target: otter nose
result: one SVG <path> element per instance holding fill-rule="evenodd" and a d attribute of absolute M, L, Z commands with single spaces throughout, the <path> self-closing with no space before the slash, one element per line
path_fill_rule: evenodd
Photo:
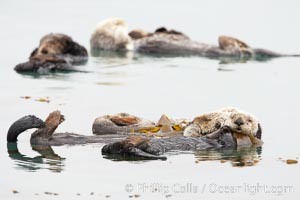
<path fill-rule="evenodd" d="M 236 121 L 234 121 L 235 124 L 239 126 L 243 125 L 244 123 L 244 122 L 240 116 Z"/>

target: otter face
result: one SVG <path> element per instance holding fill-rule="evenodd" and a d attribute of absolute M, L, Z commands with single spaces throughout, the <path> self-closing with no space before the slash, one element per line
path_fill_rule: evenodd
<path fill-rule="evenodd" d="M 61 54 L 63 53 L 63 49 L 64 49 L 63 45 L 59 43 L 56 41 L 50 41 L 52 40 L 45 42 L 41 44 L 38 50 L 37 54 L 41 55 L 42 54 L 47 54 L 54 55 Z"/>
<path fill-rule="evenodd" d="M 231 113 L 228 120 L 226 120 L 225 124 L 229 126 L 232 130 L 233 132 L 242 133 L 250 136 L 254 136 L 260 139 L 261 135 L 261 128 L 259 123 L 257 119 L 251 115 L 246 113 L 240 112 L 234 112 L 232 113 Z"/>
<path fill-rule="evenodd" d="M 83 56 L 83 57 L 87 56 L 87 51 L 84 47 L 72 40 L 72 38 L 66 35 L 57 33 L 52 33 L 44 36 L 40 41 L 39 47 L 37 48 L 31 53 L 30 58 L 35 56 L 54 55 L 59 55 L 68 54 L 74 56 Z"/>
<path fill-rule="evenodd" d="M 73 42 L 71 38 L 69 36 L 62 34 L 48 34 L 41 39 L 40 44 L 37 51 L 37 55 L 43 55 L 48 54 L 52 55 L 63 54 L 65 53 L 70 43 Z"/>
<path fill-rule="evenodd" d="M 206 135 L 221 128 L 225 126 L 229 127 L 233 131 L 231 132 L 239 133 L 250 136 L 254 136 L 259 139 L 261 139 L 261 131 L 262 133 L 261 127 L 258 121 L 255 117 L 250 114 L 240 111 L 234 108 L 226 108 L 221 110 L 204 114 L 197 117 L 193 120 L 192 124 L 188 126 L 184 132 L 184 136 L 190 136 L 194 135 L 201 136 Z"/>

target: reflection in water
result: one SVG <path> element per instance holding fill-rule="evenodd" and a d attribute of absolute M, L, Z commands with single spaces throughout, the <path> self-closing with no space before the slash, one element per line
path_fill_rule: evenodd
<path fill-rule="evenodd" d="M 30 157 L 27 156 L 20 153 L 18 149 L 17 143 L 7 143 L 7 151 L 9 155 L 10 158 L 15 161 L 15 164 L 21 169 L 32 171 L 35 171 L 46 168 L 53 172 L 59 172 L 63 171 L 64 165 L 63 160 L 65 160 L 58 155 L 57 155 L 50 146 L 32 145 L 32 149 L 40 154 L 40 156 Z M 42 166 L 46 165 L 46 167 Z"/>
<path fill-rule="evenodd" d="M 96 67 L 107 68 L 111 68 L 129 65 L 130 64 L 149 62 L 162 61 L 163 58 L 194 57 L 200 57 L 198 56 L 181 56 L 171 55 L 151 54 L 147 54 L 137 53 L 130 51 L 129 52 L 123 51 L 110 51 L 96 50 L 92 49 L 91 52 L 92 58 L 90 58 L 92 65 Z M 37 79 L 45 79 L 60 80 L 67 81 L 71 79 L 71 74 L 76 73 L 89 73 L 95 70 L 91 68 L 91 64 L 87 64 L 90 66 L 85 66 L 77 68 L 71 71 L 53 71 L 43 73 L 31 72 L 23 72 L 19 74 L 26 78 Z M 205 58 L 207 59 L 218 60 L 220 65 L 218 71 L 233 71 L 233 69 L 226 68 L 227 64 L 243 63 L 247 63 L 249 61 L 255 61 L 264 62 L 268 61 L 273 58 L 263 57 L 259 57 L 254 59 L 245 57 L 217 57 L 215 58 Z M 174 67 L 179 65 L 168 65 Z"/>
<path fill-rule="evenodd" d="M 91 55 L 98 58 L 95 61 L 95 63 L 107 64 L 109 65 L 105 67 L 116 67 L 130 64 L 133 60 L 135 61 L 140 60 L 144 58 L 148 58 L 151 62 L 155 61 L 156 58 L 168 58 L 189 57 L 199 57 L 203 58 L 204 57 L 193 55 L 189 56 L 179 55 L 174 55 L 154 53 L 148 53 L 146 54 L 133 52 L 131 51 L 128 52 L 124 51 L 108 51 L 91 49 Z M 214 60 L 218 60 L 220 65 L 233 64 L 237 64 L 246 63 L 249 61 L 267 62 L 268 61 L 272 59 L 271 57 L 266 57 L 262 56 L 260 57 L 256 56 L 255 58 L 249 57 L 242 57 L 236 56 L 238 57 L 205 57 L 205 58 Z M 220 68 L 220 72 L 222 69 L 224 68 Z"/>
<path fill-rule="evenodd" d="M 218 71 L 224 72 L 228 72 L 235 71 L 234 69 L 228 67 L 228 65 L 221 65 L 218 69 Z"/>
<path fill-rule="evenodd" d="M 262 147 L 253 146 L 248 148 L 228 149 L 220 149 L 218 150 L 214 149 L 199 151 L 195 152 L 196 162 L 211 161 L 218 161 L 222 163 L 227 162 L 229 161 L 233 167 L 238 167 L 253 166 L 258 163 L 261 159 L 261 157 Z M 108 159 L 114 161 L 142 161 L 137 163 L 144 163 L 142 162 L 153 160 L 153 158 L 146 158 L 135 156 L 129 155 L 131 156 L 127 156 L 116 154 L 113 154 L 109 155 L 103 155 L 103 158 Z M 172 156 L 182 154 L 189 154 L 192 152 L 172 151 L 167 153 L 168 156 Z M 161 161 L 163 160 L 158 160 Z"/>
<path fill-rule="evenodd" d="M 18 72 L 17 73 L 27 78 L 38 79 L 42 78 L 47 79 L 61 80 L 65 80 L 70 77 L 70 74 L 75 73 L 88 73 L 90 72 L 84 69 L 87 67 L 83 66 L 88 62 L 86 61 L 84 61 L 84 62 L 77 66 L 78 65 L 73 65 L 76 66 L 72 69 L 66 70 L 53 70 L 55 71 L 47 70 L 39 72 L 32 71 Z"/>
<path fill-rule="evenodd" d="M 99 63 L 107 65 L 106 67 L 116 67 L 130 64 L 133 59 L 134 61 L 134 52 L 128 51 L 130 52 L 124 51 L 108 51 L 91 49 L 91 55 L 98 58 L 97 59 L 93 61 L 96 63 Z"/>
<path fill-rule="evenodd" d="M 124 86 L 125 84 L 126 83 L 118 82 L 98 82 L 95 84 L 105 86 Z"/>
<path fill-rule="evenodd" d="M 257 57 L 254 59 L 255 58 L 243 57 L 221 57 L 217 59 L 220 61 L 219 64 L 236 64 L 247 63 L 249 61 L 253 61 L 266 62 L 272 59 L 271 57 Z"/>
<path fill-rule="evenodd" d="M 253 146 L 248 148 L 228 149 L 213 150 L 201 151 L 195 153 L 196 160 L 197 162 L 202 161 L 216 161 L 225 162 L 229 161 L 233 167 L 238 167 L 253 166 L 257 164 L 261 159 L 261 157 L 262 147 Z"/>
<path fill-rule="evenodd" d="M 23 73 L 18 73 L 21 75 L 26 78 L 39 79 L 43 78 L 44 79 L 62 80 L 66 80 L 68 79 L 71 72 L 49 72 L 45 73 L 29 72 L 21 72 Z"/>
<path fill-rule="evenodd" d="M 144 163 L 146 161 L 153 161 L 153 158 L 142 157 L 138 156 L 130 155 L 113 154 L 103 154 L 103 158 L 114 161 L 137 161 L 133 163 Z M 157 160 L 160 161 L 164 161 L 162 160 Z"/>

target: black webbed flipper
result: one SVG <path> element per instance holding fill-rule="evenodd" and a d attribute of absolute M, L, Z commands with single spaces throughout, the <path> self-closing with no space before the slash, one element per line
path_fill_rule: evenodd
<path fill-rule="evenodd" d="M 41 128 L 45 126 L 45 125 L 44 121 L 40 119 L 33 115 L 29 115 L 21 118 L 12 124 L 9 129 L 7 135 L 7 142 L 16 142 L 19 135 L 20 134 L 25 131 L 32 128 Z"/>

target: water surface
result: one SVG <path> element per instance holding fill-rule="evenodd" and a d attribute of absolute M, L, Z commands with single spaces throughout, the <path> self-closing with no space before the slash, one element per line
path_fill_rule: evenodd
<path fill-rule="evenodd" d="M 300 58 L 279 58 L 264 62 L 251 61 L 239 63 L 227 63 L 223 61 L 196 57 L 184 57 L 170 58 L 135 55 L 107 55 L 91 56 L 86 66 L 79 66 L 88 73 L 59 73 L 40 76 L 30 74 L 22 75 L 12 71 L 15 65 L 26 60 L 42 36 L 50 32 L 61 32 L 71 36 L 80 43 L 89 48 L 89 37 L 95 25 L 100 21 L 109 17 L 122 17 L 128 22 L 130 28 L 143 28 L 150 31 L 163 25 L 183 31 L 195 40 L 216 44 L 218 35 L 229 35 L 237 37 L 255 47 L 263 47 L 283 53 L 300 53 L 299 18 L 299 4 L 297 0 L 281 1 L 243 1 L 232 0 L 224 2 L 216 1 L 165 1 L 161 2 L 147 1 L 98 1 L 60 0 L 46 1 L 30 0 L 26 1 L 2 0 L 0 4 L 0 21 L 2 25 L 0 35 L 1 45 L 0 73 L 2 94 L 0 99 L 1 115 L 0 128 L 1 132 L 0 149 L 1 164 L 0 177 L 0 199 L 106 199 L 125 199 L 136 194 L 142 199 L 162 199 L 167 197 L 173 199 L 242 199 L 295 199 L 300 195 L 299 164 L 289 166 L 281 160 L 290 159 L 297 159 L 300 155 L 298 124 L 299 120 Z M 242 149 L 230 152 L 214 151 L 181 154 L 169 153 L 167 161 L 118 161 L 105 158 L 101 155 L 101 148 L 100 144 L 56 147 L 41 149 L 31 147 L 29 141 L 30 131 L 20 136 L 18 144 L 7 147 L 6 134 L 11 123 L 23 115 L 32 114 L 44 118 L 53 110 L 60 110 L 66 117 L 66 121 L 58 128 L 58 132 L 67 131 L 90 135 L 93 120 L 100 115 L 127 112 L 156 121 L 162 113 L 174 118 L 191 118 L 202 113 L 218 109 L 227 106 L 234 106 L 255 114 L 262 124 L 264 146 L 260 149 Z M 49 103 L 35 101 L 41 98 L 49 98 Z M 222 190 L 226 186 L 233 188 L 228 193 Z M 43 194 L 46 192 L 58 193 L 58 196 Z M 13 194 L 12 190 L 17 190 L 19 194 Z M 22 96 L 31 96 L 23 100 Z M 291 190 L 284 191 L 284 186 Z M 247 160 L 256 161 L 250 164 Z"/>

